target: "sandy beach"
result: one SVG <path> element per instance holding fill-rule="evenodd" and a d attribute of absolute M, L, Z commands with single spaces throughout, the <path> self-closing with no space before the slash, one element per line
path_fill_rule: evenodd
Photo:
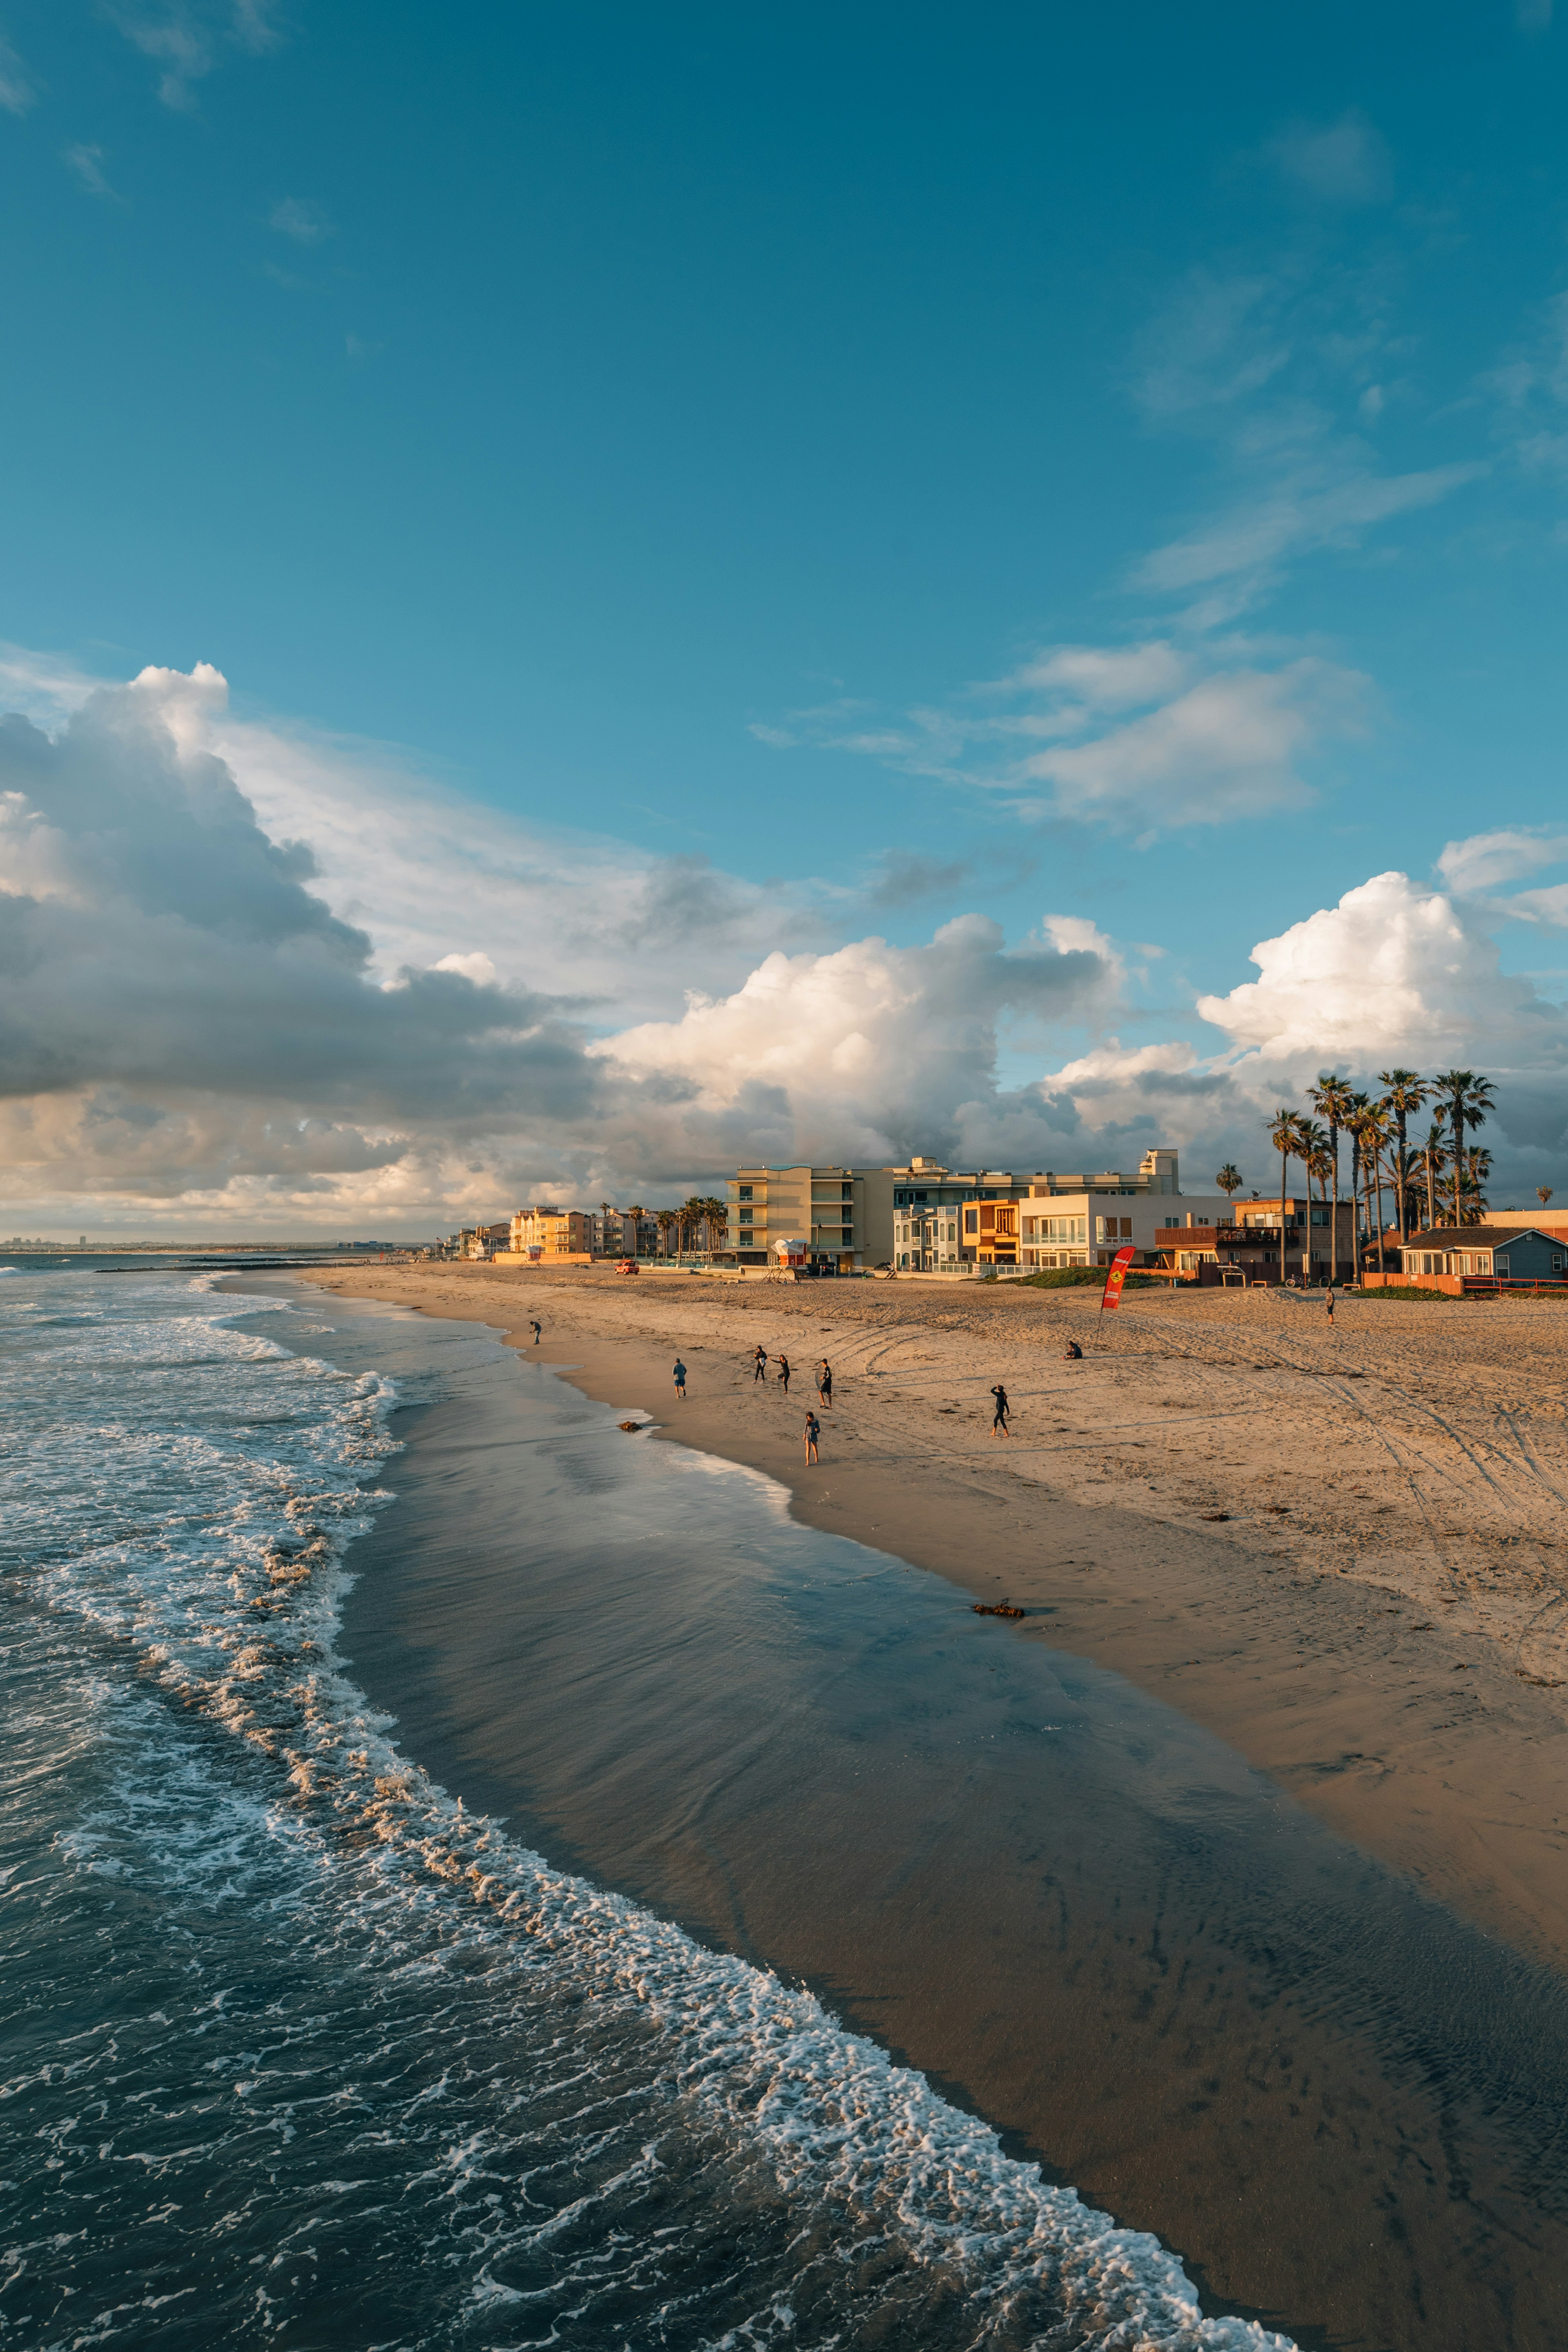
<path fill-rule="evenodd" d="M 529 1317 L 543 1323 L 541 1353 L 596 1400 L 653 1414 L 659 1436 L 758 1467 L 789 1486 L 799 1519 L 875 1545 L 1029 1613 L 1019 1631 L 1114 1669 L 1225 1739 L 1327 1822 L 1531 1958 L 1568 1967 L 1568 1888 L 1562 1867 L 1568 1808 L 1568 1594 L 1562 1499 L 1568 1475 L 1568 1326 L 1556 1306 L 1343 1302 L 1331 1329 L 1319 1301 L 1273 1293 L 1129 1294 L 1115 1322 L 1098 1318 L 1096 1294 L 912 1283 L 728 1286 L 690 1276 L 548 1275 L 459 1265 L 368 1267 L 319 1277 L 323 1288 L 482 1321 L 530 1347 Z M 835 1372 L 819 1466 L 803 1466 L 800 1432 L 821 1355 Z M 752 1380 L 757 1346 L 790 1358 L 792 1387 Z M 989 1387 L 1001 1379 L 1013 1402 L 1011 1438 L 991 1436 Z M 688 1368 L 688 1401 L 676 1402 L 670 1370 L 677 1352 Z M 1082 1362 L 1062 1360 L 1070 1335 L 1086 1349 Z"/>

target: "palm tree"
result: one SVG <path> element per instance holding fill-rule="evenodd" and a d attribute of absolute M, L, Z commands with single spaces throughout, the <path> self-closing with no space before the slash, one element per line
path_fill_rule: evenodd
<path fill-rule="evenodd" d="M 1284 1284 L 1286 1270 L 1286 1249 L 1288 1170 L 1291 1158 L 1298 1155 L 1301 1146 L 1301 1129 L 1298 1115 L 1290 1110 L 1281 1108 L 1276 1114 L 1269 1133 L 1271 1145 L 1280 1153 L 1281 1161 L 1281 1182 L 1280 1213 L 1280 1282 Z"/>
<path fill-rule="evenodd" d="M 1485 1188 L 1490 1174 L 1492 1156 L 1485 1148 L 1471 1147 L 1467 1150 L 1463 1191 L 1466 1208 L 1473 1213 L 1467 1217 L 1467 1222 L 1481 1222 L 1487 1208 Z"/>
<path fill-rule="evenodd" d="M 727 1231 L 728 1220 L 727 1202 L 710 1195 L 703 1202 L 704 1215 L 708 1233 L 710 1249 L 723 1249 Z"/>
<path fill-rule="evenodd" d="M 1440 1118 L 1435 1115 L 1422 1156 L 1425 1166 L 1427 1230 L 1435 1229 L 1437 1212 L 1436 1206 L 1437 1171 L 1446 1160 L 1446 1141 Z"/>
<path fill-rule="evenodd" d="M 1339 1184 L 1338 1150 L 1339 1135 L 1352 1103 L 1352 1090 L 1344 1080 L 1333 1074 L 1320 1077 L 1317 1087 L 1307 1091 L 1312 1108 L 1327 1123 L 1328 1147 L 1332 1160 L 1333 1212 L 1331 1221 L 1331 1281 L 1338 1281 L 1338 1230 Z"/>
<path fill-rule="evenodd" d="M 629 1254 L 634 1260 L 640 1255 L 641 1224 L 646 1213 L 643 1204 L 631 1204 L 625 1213 L 632 1222 L 632 1247 Z"/>
<path fill-rule="evenodd" d="M 1302 1255 L 1303 1279 L 1310 1279 L 1312 1259 L 1311 1189 L 1320 1160 L 1326 1169 L 1327 1160 L 1327 1138 L 1325 1129 L 1319 1123 L 1299 1113 L 1296 1117 L 1298 1145 L 1297 1156 L 1301 1161 L 1307 1191 L 1307 1217 Z"/>
<path fill-rule="evenodd" d="M 1370 1101 L 1364 1095 L 1354 1097 L 1355 1108 L 1345 1123 L 1354 1138 L 1365 1208 L 1365 1234 L 1370 1242 L 1375 1228 L 1380 1272 L 1384 1270 L 1381 1153 L 1390 1131 L 1382 1104 Z M 1375 1179 L 1377 1208 L 1374 1208 Z"/>
<path fill-rule="evenodd" d="M 1217 1174 L 1214 1180 L 1218 1188 L 1224 1192 L 1229 1203 L 1233 1202 L 1234 1194 L 1242 1185 L 1244 1179 L 1233 1164 L 1228 1161 Z"/>
<path fill-rule="evenodd" d="M 1423 1154 L 1413 1149 L 1399 1145 L 1390 1155 L 1390 1168 L 1396 1201 L 1396 1209 L 1402 1246 L 1407 1239 L 1413 1202 L 1415 1216 L 1419 1217 L 1419 1174 Z"/>
<path fill-rule="evenodd" d="M 1552 1188 L 1549 1186 L 1538 1186 L 1536 1190 L 1537 1197 L 1544 1211 L 1548 1205 L 1552 1195 Z"/>
<path fill-rule="evenodd" d="M 1423 1107 L 1430 1090 L 1416 1072 L 1400 1068 L 1379 1072 L 1379 1083 L 1385 1088 L 1385 1106 L 1394 1116 L 1397 1139 L 1398 1166 L 1404 1167 L 1407 1143 L 1406 1119 Z M 1402 1247 L 1407 1238 L 1404 1191 L 1396 1185 L 1399 1237 Z"/>
<path fill-rule="evenodd" d="M 658 1211 L 655 1220 L 660 1238 L 661 1253 L 664 1257 L 668 1257 L 668 1237 L 671 1230 L 678 1225 L 679 1220 L 675 1212 L 666 1209 Z"/>
<path fill-rule="evenodd" d="M 1322 1129 L 1316 1129 L 1317 1139 L 1302 1163 L 1309 1179 L 1318 1182 L 1320 1202 L 1328 1213 L 1328 1183 L 1334 1168 L 1333 1159 L 1327 1146 L 1326 1137 Z M 1333 1264 L 1333 1252 L 1331 1244 L 1331 1267 Z M 1310 1272 L 1310 1245 L 1308 1257 Z"/>
<path fill-rule="evenodd" d="M 1434 1083 L 1434 1091 L 1442 1100 L 1454 1134 L 1452 1147 L 1454 1224 L 1462 1225 L 1465 1163 L 1465 1129 L 1479 1129 L 1491 1110 L 1493 1089 L 1490 1082 L 1468 1070 L 1455 1069 L 1440 1074 Z"/>

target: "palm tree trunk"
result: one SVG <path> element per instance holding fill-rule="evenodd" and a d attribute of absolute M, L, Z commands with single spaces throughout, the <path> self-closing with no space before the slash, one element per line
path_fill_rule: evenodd
<path fill-rule="evenodd" d="M 1432 1231 L 1436 1223 L 1435 1175 L 1431 1145 L 1429 1140 L 1425 1152 L 1427 1202 L 1427 1229 Z"/>
<path fill-rule="evenodd" d="M 1330 1261 L 1331 1265 L 1331 1286 L 1338 1282 L 1338 1221 L 1339 1190 L 1338 1152 L 1339 1129 L 1336 1123 L 1330 1121 L 1330 1140 L 1333 1167 L 1333 1213 L 1331 1229 Z"/>
<path fill-rule="evenodd" d="M 1280 1281 L 1283 1286 L 1286 1276 L 1286 1214 L 1287 1211 L 1286 1193 L 1289 1159 L 1287 1153 L 1282 1150 L 1281 1155 L 1281 1191 L 1280 1213 L 1281 1237 L 1280 1253 Z"/>
<path fill-rule="evenodd" d="M 1462 1101 L 1456 1093 L 1453 1105 L 1454 1150 L 1454 1173 L 1453 1180 L 1454 1222 L 1456 1228 L 1463 1223 L 1463 1159 L 1465 1118 Z"/>
<path fill-rule="evenodd" d="M 1383 1161 L 1382 1150 L 1379 1146 L 1375 1152 L 1375 1171 L 1376 1179 L 1376 1200 L 1378 1268 L 1380 1275 L 1385 1272 L 1384 1240 L 1385 1219 L 1382 1207 L 1383 1180 Z"/>

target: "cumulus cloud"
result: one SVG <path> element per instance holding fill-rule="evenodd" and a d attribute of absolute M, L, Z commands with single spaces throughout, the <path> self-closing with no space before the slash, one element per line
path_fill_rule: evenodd
<path fill-rule="evenodd" d="M 757 957 L 747 889 L 698 863 L 551 873 L 548 890 L 512 889 L 510 914 L 552 904 L 554 992 L 530 985 L 505 921 L 507 877 L 489 875 L 482 835 L 465 864 L 431 860 L 448 898 L 371 932 L 326 898 L 308 784 L 333 756 L 256 730 L 286 825 L 266 823 L 214 738 L 232 724 L 224 679 L 204 666 L 89 692 L 52 734 L 18 714 L 0 725 L 0 1182 L 14 1202 L 112 1202 L 281 1229 L 373 1215 L 398 1227 L 506 1207 L 529 1192 L 712 1183 L 744 1156 L 929 1148 L 1045 1135 L 1051 1120 L 1037 1098 L 1019 1104 L 997 1081 L 999 1039 L 1083 1017 L 1117 984 L 1113 961 L 1081 926 L 1009 950 L 997 927 L 968 917 L 912 950 L 879 941 Z M 559 994 L 562 939 L 602 940 L 604 877 L 640 943 L 619 945 L 622 983 L 691 969 L 688 945 L 705 924 L 743 981 L 688 1002 L 680 1016 L 594 1035 L 582 993 Z M 402 886 L 415 889 L 420 845 L 440 841 L 453 811 L 438 800 L 416 825 L 408 785 Z M 465 871 L 492 883 L 494 928 L 482 945 L 458 887 Z M 362 853 L 380 827 L 354 824 L 352 803 L 336 820 L 361 851 L 360 888 L 386 877 Z M 424 951 L 390 963 L 386 942 L 401 929 Z M 72 698 L 78 682 L 54 670 L 37 688 Z"/>
<path fill-rule="evenodd" d="M 1277 1104 L 1304 1106 L 1304 1091 L 1322 1071 L 1334 1069 L 1375 1089 L 1377 1070 L 1398 1064 L 1431 1073 L 1454 1064 L 1485 1070 L 1499 1083 L 1498 1111 L 1485 1139 L 1498 1158 L 1494 1199 L 1527 1198 L 1536 1181 L 1561 1179 L 1561 1154 L 1568 1145 L 1568 1050 L 1561 1007 L 1540 997 L 1529 978 L 1505 973 L 1479 908 L 1391 872 L 1374 877 L 1251 950 L 1258 978 L 1197 1001 L 1197 1012 L 1220 1038 L 1218 1047 L 1177 1039 L 1123 1047 L 1115 1037 L 1048 1075 L 1043 1089 L 1089 1132 L 1129 1133 L 1158 1125 L 1165 1138 L 1218 1164 L 1224 1156 L 1267 1176 L 1262 1129 Z"/>
<path fill-rule="evenodd" d="M 977 1126 L 977 1079 L 996 1068 L 998 1025 L 1005 1017 L 1052 1021 L 1093 1013 L 1114 976 L 1098 944 L 1044 945 L 1009 952 L 998 925 L 972 914 L 941 927 L 928 945 L 903 949 L 872 938 L 821 955 L 769 955 L 734 992 L 718 999 L 695 997 L 679 1021 L 635 1025 L 590 1050 L 621 1066 L 665 1075 L 695 1085 L 701 1108 L 724 1110 L 774 1090 L 794 1104 L 798 1150 L 838 1160 L 900 1159 L 915 1149 L 952 1152 Z"/>

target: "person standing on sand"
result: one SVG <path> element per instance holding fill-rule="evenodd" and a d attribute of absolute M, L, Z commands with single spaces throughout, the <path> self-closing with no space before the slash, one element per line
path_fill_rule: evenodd
<path fill-rule="evenodd" d="M 809 1411 L 804 1424 L 805 1460 L 808 1466 L 819 1463 L 818 1443 L 821 1432 L 821 1425 L 815 1414 Z"/>
<path fill-rule="evenodd" d="M 539 1345 L 542 1336 L 542 1326 L 537 1318 L 530 1318 L 535 1346 Z"/>
<path fill-rule="evenodd" d="M 685 1383 L 686 1380 L 686 1369 L 682 1360 L 677 1358 L 673 1368 L 675 1391 L 678 1399 L 684 1403 L 686 1396 Z"/>
<path fill-rule="evenodd" d="M 1327 1320 L 1332 1328 L 1335 1307 L 1335 1296 L 1332 1281 L 1326 1289 L 1325 1299 Z"/>
<path fill-rule="evenodd" d="M 782 1354 L 774 1359 L 779 1366 L 779 1378 L 787 1397 L 790 1375 L 790 1369 L 788 1358 Z"/>
<path fill-rule="evenodd" d="M 831 1366 L 824 1358 L 820 1364 L 817 1378 L 817 1383 L 820 1400 L 824 1409 L 831 1409 L 832 1376 Z"/>
<path fill-rule="evenodd" d="M 995 1401 L 995 1410 L 991 1434 L 995 1435 L 998 1431 L 1005 1438 L 1010 1435 L 1008 1423 L 1010 1409 L 1004 1385 L 998 1382 L 990 1391 Z"/>
<path fill-rule="evenodd" d="M 759 1344 L 754 1351 L 754 1382 L 765 1381 L 766 1376 L 766 1369 L 768 1360 L 768 1350 Z"/>

